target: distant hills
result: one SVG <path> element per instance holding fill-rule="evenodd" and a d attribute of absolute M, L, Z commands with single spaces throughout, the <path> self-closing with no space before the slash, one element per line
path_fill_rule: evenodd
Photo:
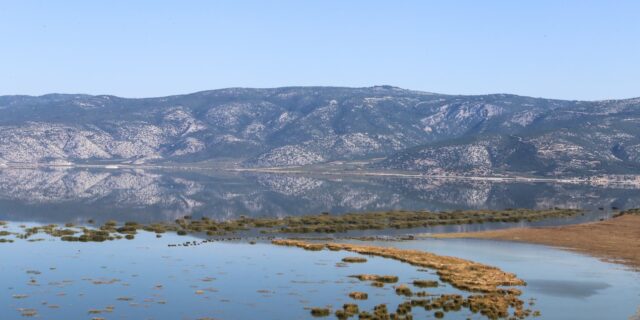
<path fill-rule="evenodd" d="M 366 88 L 298 87 L 267 89 L 232 88 L 159 98 L 129 99 L 112 96 L 69 95 L 55 94 L 40 96 L 0 96 L 0 163 L 93 163 L 98 161 L 120 163 L 182 163 L 231 161 L 237 165 L 251 167 L 272 167 L 309 165 L 338 160 L 381 159 L 371 163 L 372 168 L 416 171 L 426 173 L 487 174 L 512 173 L 542 176 L 563 176 L 640 173 L 640 99 L 597 101 L 593 102 L 553 100 L 502 94 L 472 96 L 446 95 L 414 91 L 387 86 Z"/>

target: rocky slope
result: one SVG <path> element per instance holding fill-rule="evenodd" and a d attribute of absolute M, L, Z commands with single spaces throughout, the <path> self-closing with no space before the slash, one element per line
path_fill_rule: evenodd
<path fill-rule="evenodd" d="M 482 175 L 500 173 L 516 173 L 540 176 L 571 176 L 607 174 L 640 174 L 640 101 L 636 100 L 577 103 L 561 109 L 548 111 L 540 116 L 533 122 L 517 130 L 509 132 L 508 128 L 513 122 L 513 117 L 502 119 L 475 134 L 468 134 L 458 138 L 420 146 L 401 151 L 376 164 L 377 167 L 415 170 L 431 173 L 450 173 Z"/>
<path fill-rule="evenodd" d="M 591 102 L 551 100 L 507 95 L 459 96 L 424 93 L 386 86 L 367 88 L 299 87 L 268 89 L 224 89 L 162 98 L 128 99 L 110 96 L 68 95 L 53 94 L 42 96 L 0 96 L 0 165 L 15 163 L 93 163 L 98 162 L 143 163 L 220 161 L 227 158 L 244 166 L 265 167 L 309 165 L 336 160 L 386 158 L 374 164 L 375 168 L 413 170 L 430 173 L 449 172 L 468 174 L 484 174 L 515 172 L 539 175 L 576 175 L 600 173 L 639 173 L 640 159 L 640 99 Z"/>

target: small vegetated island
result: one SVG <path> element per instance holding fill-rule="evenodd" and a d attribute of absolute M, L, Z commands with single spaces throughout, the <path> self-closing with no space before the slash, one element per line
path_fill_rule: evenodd
<path fill-rule="evenodd" d="M 280 218 L 256 218 L 242 217 L 233 220 L 219 221 L 206 218 L 194 219 L 189 215 L 171 222 L 163 222 L 146 224 L 130 221 L 121 224 L 115 221 L 108 221 L 98 227 L 89 223 L 82 225 L 67 224 L 63 225 L 53 224 L 23 228 L 23 232 L 14 234 L 20 239 L 27 239 L 39 233 L 44 233 L 65 241 L 98 242 L 121 239 L 132 239 L 140 231 L 154 232 L 158 235 L 168 232 L 174 232 L 180 235 L 193 234 L 211 236 L 224 236 L 237 234 L 241 232 L 255 230 L 262 234 L 278 235 L 320 233 L 329 234 L 338 234 L 358 230 L 410 229 L 447 225 L 456 225 L 504 222 L 538 221 L 543 219 L 569 217 L 581 214 L 581 210 L 556 208 L 547 210 L 513 209 L 497 211 L 487 210 L 478 210 L 443 212 L 417 211 L 396 211 L 349 213 L 341 215 L 333 215 L 325 213 L 315 215 L 291 216 Z"/>

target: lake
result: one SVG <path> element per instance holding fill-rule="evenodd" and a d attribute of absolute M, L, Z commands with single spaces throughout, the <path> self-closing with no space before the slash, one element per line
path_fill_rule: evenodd
<path fill-rule="evenodd" d="M 30 315 L 45 319 L 244 319 L 310 319 L 309 307 L 339 308 L 345 303 L 355 302 L 347 296 L 350 291 L 368 291 L 370 299 L 357 302 L 362 310 L 370 310 L 378 303 L 388 303 L 391 311 L 406 298 L 397 295 L 390 284 L 379 289 L 348 276 L 363 273 L 398 275 L 401 283 L 410 283 L 416 279 L 438 279 L 436 274 L 400 262 L 379 257 L 367 257 L 368 262 L 360 264 L 341 264 L 341 259 L 354 253 L 325 251 L 313 252 L 261 242 L 250 244 L 245 240 L 208 243 L 189 247 L 168 247 L 169 244 L 203 240 L 197 237 L 165 234 L 161 239 L 143 231 L 135 239 L 98 243 L 67 243 L 36 234 L 42 241 L 32 242 L 17 240 L 13 243 L 0 243 L 0 309 L 3 319 L 20 319 Z M 15 169 L 0 169 L 0 220 L 9 222 L 6 230 L 19 229 L 19 225 L 113 220 L 147 222 L 172 220 L 187 215 L 231 220 L 240 216 L 273 217 L 329 212 L 333 214 L 376 210 L 407 209 L 441 210 L 568 207 L 586 209 L 584 216 L 530 223 L 536 225 L 562 224 L 596 220 L 611 214 L 613 208 L 640 207 L 640 193 L 632 189 L 541 183 L 508 183 L 452 181 L 391 177 L 378 177 L 264 174 L 198 170 L 116 170 L 79 168 Z M 544 246 L 482 240 L 444 239 L 426 239 L 411 241 L 384 241 L 371 244 L 421 250 L 473 260 L 513 272 L 529 284 L 523 288 L 523 301 L 535 301 L 531 308 L 542 311 L 542 319 L 627 319 L 635 313 L 640 303 L 640 280 L 636 272 L 587 256 Z M 445 232 L 509 227 L 515 224 L 484 224 L 472 226 L 440 226 L 426 231 Z M 445 319 L 484 319 L 481 315 L 464 310 L 446 314 Z M 466 293 L 445 284 L 437 288 L 428 288 L 429 293 Z M 415 318 L 434 318 L 433 312 L 414 307 Z"/>
<path fill-rule="evenodd" d="M 415 279 L 438 280 L 436 274 L 397 261 L 378 257 L 367 257 L 367 263 L 340 264 L 342 258 L 356 254 L 330 251 L 313 252 L 291 247 L 274 246 L 267 243 L 217 242 L 189 247 L 170 247 L 166 245 L 199 239 L 168 234 L 157 240 L 153 234 L 141 233 L 134 240 L 103 243 L 68 243 L 50 240 L 35 242 L 18 241 L 11 244 L 0 244 L 1 261 L 0 268 L 2 319 L 21 319 L 23 312 L 35 312 L 43 319 L 195 319 L 310 319 L 309 307 L 341 308 L 344 303 L 357 303 L 361 309 L 371 310 L 375 304 L 388 303 L 391 310 L 406 298 L 396 295 L 391 284 L 379 289 L 350 277 L 355 274 L 390 274 L 399 276 L 399 283 L 410 283 Z M 638 274 L 590 257 L 541 246 L 491 241 L 449 239 L 373 243 L 423 250 L 446 255 L 453 255 L 497 266 L 516 274 L 529 283 L 523 290 L 523 301 L 534 299 L 533 309 L 542 311 L 542 319 L 625 319 L 632 315 L 640 303 L 640 281 Z M 464 310 L 446 314 L 446 319 L 484 319 L 481 315 Z M 439 288 L 427 288 L 428 293 L 465 293 L 443 283 Z M 369 299 L 355 302 L 347 296 L 352 291 L 368 292 Z M 433 313 L 415 307 L 413 313 L 416 318 L 433 318 Z"/>
<path fill-rule="evenodd" d="M 577 217 L 577 221 L 598 219 L 611 213 L 611 207 L 624 208 L 640 207 L 640 194 L 637 189 L 609 188 L 582 185 L 539 183 L 510 183 L 453 181 L 411 178 L 310 175 L 293 175 L 197 170 L 146 170 L 66 168 L 24 169 L 0 169 L 0 220 L 66 223 L 94 219 L 97 223 L 109 220 L 146 222 L 169 221 L 187 215 L 198 217 L 204 216 L 217 219 L 233 219 L 242 215 L 254 217 L 278 217 L 290 215 L 316 214 L 322 212 L 338 213 L 400 209 L 419 209 L 436 210 L 528 208 L 543 209 L 554 207 L 583 208 L 590 212 L 586 217 Z"/>

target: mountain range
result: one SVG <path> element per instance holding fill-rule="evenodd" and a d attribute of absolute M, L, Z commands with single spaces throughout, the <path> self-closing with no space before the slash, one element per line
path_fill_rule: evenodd
<path fill-rule="evenodd" d="M 309 166 L 333 161 L 364 160 L 371 169 L 415 171 L 427 174 L 453 173 L 474 175 L 517 174 L 536 176 L 578 176 L 604 174 L 640 174 L 640 98 L 602 101 L 566 101 L 499 94 L 470 96 L 435 94 L 387 86 L 362 88 L 318 87 L 292 87 L 268 89 L 231 88 L 165 97 L 133 99 L 104 95 L 82 95 L 52 94 L 41 96 L 0 96 L 0 165 L 32 163 L 121 163 L 138 164 L 161 163 L 229 163 L 243 167 L 270 167 Z"/>

